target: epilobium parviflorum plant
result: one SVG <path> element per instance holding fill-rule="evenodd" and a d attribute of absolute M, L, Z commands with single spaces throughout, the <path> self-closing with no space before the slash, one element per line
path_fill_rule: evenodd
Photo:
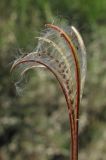
<path fill-rule="evenodd" d="M 28 70 L 34 67 L 42 67 L 46 68 L 51 72 L 53 73 L 60 85 L 62 89 L 63 93 L 65 97 L 68 110 L 70 127 L 70 137 L 71 139 L 70 144 L 71 142 L 70 160 L 78 160 L 78 135 L 79 113 L 79 107 L 82 96 L 86 72 L 86 52 L 84 44 L 81 36 L 77 30 L 74 26 L 69 26 L 65 27 L 61 26 L 57 26 L 53 24 L 45 24 L 46 30 L 42 33 L 40 37 L 37 37 L 38 41 L 38 44 L 35 51 L 23 56 L 16 60 L 12 66 L 11 70 L 15 69 L 17 66 L 20 70 L 20 75 L 23 76 L 27 70 Z"/>

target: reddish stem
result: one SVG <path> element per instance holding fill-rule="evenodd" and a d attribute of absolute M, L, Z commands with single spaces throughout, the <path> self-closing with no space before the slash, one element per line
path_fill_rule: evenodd
<path fill-rule="evenodd" d="M 66 41 L 71 51 L 72 55 L 74 59 L 76 72 L 75 71 L 76 76 L 77 88 L 77 96 L 76 101 L 75 112 L 74 127 L 72 128 L 76 128 L 75 129 L 75 135 L 70 136 L 76 139 L 73 139 L 72 154 L 73 154 L 72 156 L 72 160 L 78 160 L 78 126 L 79 110 L 80 94 L 80 73 L 79 64 L 77 56 L 77 53 L 75 48 L 73 44 L 67 34 L 61 29 L 59 27 L 52 24 L 46 24 L 46 26 L 55 30 L 59 32 L 61 35 Z M 70 123 L 71 123 L 72 123 L 72 119 L 70 117 Z M 71 134 L 73 134 L 74 132 L 71 131 Z M 71 125 L 72 125 L 72 124 L 69 124 Z M 71 109 L 71 106 L 70 107 Z"/>
<path fill-rule="evenodd" d="M 59 78 L 55 72 L 46 64 L 42 62 L 35 60 L 30 59 L 28 60 L 24 60 L 23 58 L 21 59 L 19 60 L 21 61 L 17 61 L 16 64 L 15 63 L 11 69 L 11 71 L 16 68 L 19 64 L 24 63 L 33 62 L 31 63 L 35 62 L 43 65 L 52 72 L 58 81 L 60 85 L 65 96 L 66 102 L 68 107 L 69 117 L 70 122 L 71 126 L 70 124 L 71 128 L 71 139 L 72 147 L 71 149 L 73 152 L 74 148 L 74 138 L 75 140 L 74 134 L 75 136 L 74 130 L 75 132 L 74 125 L 74 121 L 71 108 L 73 108 L 69 105 L 71 105 L 68 99 L 68 95 L 66 90 L 64 86 Z M 72 151 L 70 154 L 71 155 L 71 159 L 74 160 L 74 155 Z"/>

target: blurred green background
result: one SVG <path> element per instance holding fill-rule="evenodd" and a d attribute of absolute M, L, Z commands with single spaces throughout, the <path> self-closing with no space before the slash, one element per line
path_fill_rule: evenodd
<path fill-rule="evenodd" d="M 21 86 L 18 90 L 20 92 L 20 96 L 18 95 L 10 73 L 10 68 L 14 60 L 23 53 L 31 52 L 36 46 L 37 42 L 35 38 L 44 27 L 44 23 L 52 22 L 57 17 L 62 20 L 67 19 L 70 25 L 74 25 L 78 28 L 84 39 L 87 51 L 87 57 L 88 65 L 86 82 L 84 90 L 83 99 L 80 106 L 79 147 L 79 160 L 106 160 L 106 0 L 32 0 L 1 0 L 0 3 L 0 160 L 58 160 L 69 160 L 69 141 L 70 141 L 68 117 L 65 100 L 59 85 L 50 73 L 42 70 L 32 71 L 30 73 L 30 79 L 27 80 L 25 85 Z M 25 91 L 21 92 L 21 88 L 25 86 Z"/>

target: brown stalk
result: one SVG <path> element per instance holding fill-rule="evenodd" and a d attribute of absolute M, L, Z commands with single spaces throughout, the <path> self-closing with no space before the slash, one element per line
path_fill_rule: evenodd
<path fill-rule="evenodd" d="M 74 137 L 75 139 L 74 134 L 75 136 L 74 129 L 74 120 L 72 114 L 71 107 L 70 109 L 70 104 L 68 99 L 68 95 L 64 86 L 61 80 L 57 75 L 55 72 L 56 71 L 54 71 L 46 64 L 39 61 L 30 59 L 28 60 L 24 60 L 24 59 L 26 56 L 24 58 L 20 58 L 19 60 L 15 62 L 11 68 L 11 72 L 19 65 L 25 63 L 30 63 L 28 62 L 32 63 L 30 62 L 35 63 L 33 62 L 38 63 L 45 66 L 46 68 L 52 72 L 58 81 L 60 85 L 66 100 L 67 106 L 68 106 L 69 118 L 71 125 L 71 134 L 72 132 L 71 137 L 72 148 L 74 143 Z M 72 160 L 74 160 L 74 154 L 71 154 L 71 156 Z M 72 150 L 74 149 L 73 147 Z"/>
<path fill-rule="evenodd" d="M 58 81 L 64 94 L 66 101 L 68 109 L 70 125 L 70 130 L 71 142 L 70 159 L 71 160 L 78 160 L 78 126 L 79 112 L 80 94 L 80 86 L 81 81 L 80 72 L 79 59 L 78 55 L 77 50 L 73 42 L 66 32 L 57 26 L 52 24 L 46 24 L 46 26 L 58 32 L 64 39 L 70 50 L 70 53 L 73 58 L 74 63 L 75 67 L 75 71 L 76 87 L 76 93 L 75 100 L 76 98 L 74 109 L 73 108 L 72 101 L 72 97 L 69 95 L 65 86 L 65 82 L 61 80 L 61 75 L 58 75 L 58 71 L 55 70 L 55 67 L 53 68 L 49 66 L 47 62 L 45 62 L 40 59 L 38 59 L 38 60 L 34 58 L 35 59 L 30 58 L 31 54 L 33 55 L 35 53 L 33 52 L 25 56 L 18 59 L 13 65 L 11 69 L 11 71 L 17 67 L 18 65 L 28 63 L 34 63 L 34 65 L 27 67 L 22 73 L 21 71 L 21 75 L 23 74 L 29 69 L 33 67 L 37 67 L 36 63 L 44 66 L 50 71 L 54 74 L 55 77 Z M 39 52 L 38 52 L 38 53 L 42 54 Z M 42 53 L 43 55 L 43 52 Z M 55 61 L 55 58 L 54 59 Z"/>
<path fill-rule="evenodd" d="M 74 127 L 71 128 L 75 128 L 73 132 L 71 129 L 71 135 L 73 136 L 71 136 L 73 140 L 71 155 L 72 154 L 71 158 L 72 156 L 72 160 L 78 160 L 78 127 L 79 111 L 80 95 L 80 71 L 78 59 L 77 54 L 77 52 L 72 42 L 67 34 L 61 29 L 59 27 L 52 24 L 46 24 L 46 26 L 55 30 L 59 32 L 61 36 L 65 39 L 71 51 L 72 55 L 74 59 L 76 72 L 75 71 L 76 76 L 77 88 L 77 96 L 76 100 L 75 113 L 74 123 Z M 69 114 L 70 120 L 70 125 L 73 125 L 72 118 L 73 120 L 72 115 L 72 111 L 70 111 L 71 113 Z M 70 108 L 71 110 L 71 105 Z"/>
<path fill-rule="evenodd" d="M 76 134 L 74 132 L 74 128 L 72 127 L 74 127 L 74 123 L 73 119 L 72 114 L 70 111 L 70 104 L 68 99 L 68 95 L 63 84 L 62 83 L 60 78 L 59 80 L 59 78 L 55 72 L 46 64 L 36 60 L 28 59 L 30 60 L 24 60 L 23 58 L 21 59 L 14 64 L 13 65 L 11 68 L 11 73 L 19 64 L 32 62 L 33 64 L 35 62 L 45 66 L 47 69 L 51 71 L 58 81 L 60 85 L 62 90 L 65 97 L 69 112 L 69 117 L 71 125 L 71 132 L 73 132 L 71 135 L 71 139 L 72 143 L 73 144 L 74 139 L 72 135 Z M 73 158 L 73 153 L 71 156 L 72 160 L 73 160 L 74 156 Z M 73 145 L 71 146 L 73 147 Z"/>

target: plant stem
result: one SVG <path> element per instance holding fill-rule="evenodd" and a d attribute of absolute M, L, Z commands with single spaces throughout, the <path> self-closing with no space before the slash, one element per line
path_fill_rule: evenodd
<path fill-rule="evenodd" d="M 72 128 L 72 124 L 71 126 L 72 122 L 71 115 L 69 114 L 70 123 L 71 127 L 70 133 L 71 137 L 71 143 L 70 156 L 70 160 L 78 160 L 78 120 L 74 121 L 74 126 L 73 124 L 74 128 Z M 75 127 L 75 121 L 77 123 L 77 127 Z"/>
<path fill-rule="evenodd" d="M 75 114 L 72 113 L 72 109 L 71 107 L 73 106 L 69 106 L 69 116 L 70 120 L 71 132 L 70 130 L 71 134 L 71 140 L 72 144 L 71 147 L 72 145 L 71 150 L 71 157 L 70 155 L 71 160 L 78 160 L 78 126 L 79 110 L 80 94 L 80 72 L 79 63 L 77 55 L 77 52 L 72 42 L 67 34 L 61 29 L 57 26 L 50 24 L 46 24 L 46 26 L 51 28 L 59 32 L 61 35 L 66 41 L 69 47 L 71 52 L 74 59 L 76 72 L 74 73 L 76 74 L 77 90 L 76 102 L 75 107 Z M 74 123 L 73 121 L 74 119 Z"/>
<path fill-rule="evenodd" d="M 42 62 L 41 62 L 38 60 L 31 59 L 25 60 L 24 57 L 20 59 L 13 65 L 11 70 L 12 70 L 18 65 L 21 63 L 26 63 L 30 62 L 31 63 L 35 62 L 45 66 L 46 67 L 53 73 L 59 82 L 62 89 L 67 103 L 69 116 L 70 126 L 71 143 L 70 156 L 70 160 L 78 160 L 78 126 L 79 110 L 80 94 L 80 72 L 78 59 L 76 50 L 72 42 L 68 36 L 63 30 L 58 27 L 51 24 L 47 24 L 47 26 L 55 30 L 57 30 L 66 41 L 70 49 L 70 53 L 71 53 L 74 59 L 75 67 L 76 84 L 77 91 L 76 96 L 76 102 L 74 110 L 72 104 L 71 100 L 71 96 L 70 98 L 69 96 L 66 89 L 65 88 L 63 83 L 59 77 L 58 76 L 55 70 L 50 68 L 46 63 Z"/>

